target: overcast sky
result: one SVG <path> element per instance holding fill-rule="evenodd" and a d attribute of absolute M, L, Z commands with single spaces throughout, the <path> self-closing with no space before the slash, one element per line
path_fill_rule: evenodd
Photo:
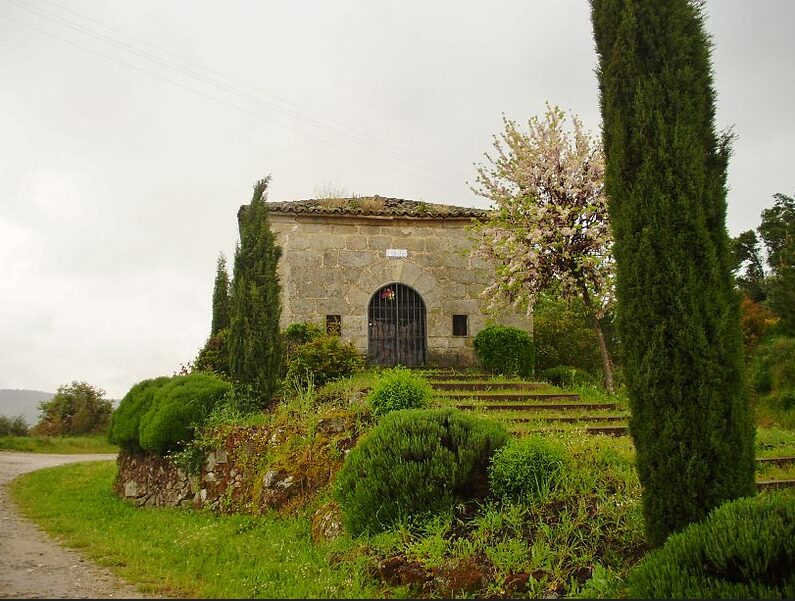
<path fill-rule="evenodd" d="M 0 387 L 51 391 L 73 380 L 85 380 L 119 399 L 139 379 L 170 374 L 192 359 L 208 335 L 216 257 L 221 250 L 230 258 L 237 240 L 236 210 L 250 199 L 253 180 L 272 173 L 270 200 L 310 199 L 326 189 L 472 206 L 487 206 L 466 185 L 501 126 L 501 113 L 521 122 L 543 113 L 545 100 L 578 114 L 595 134 L 599 127 L 596 64 L 587 0 L 532 0 L 208 1 L 0 0 Z M 756 227 L 774 192 L 794 193 L 793 161 L 795 77 L 792 40 L 795 6 L 792 0 L 712 0 L 707 2 L 718 103 L 718 128 L 733 125 L 737 136 L 730 168 L 727 226 L 731 234 Z"/>

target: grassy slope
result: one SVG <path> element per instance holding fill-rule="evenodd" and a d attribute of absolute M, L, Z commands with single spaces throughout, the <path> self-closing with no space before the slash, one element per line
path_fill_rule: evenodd
<path fill-rule="evenodd" d="M 18 436 L 0 436 L 0 451 L 7 451 L 60 454 L 107 453 L 115 453 L 119 451 L 118 447 L 109 443 L 104 434 L 88 436 L 77 436 L 55 437 L 33 436 L 22 437 Z"/>
<path fill-rule="evenodd" d="M 12 483 L 12 496 L 24 514 L 69 546 L 80 548 L 90 558 L 147 591 L 166 596 L 214 598 L 306 598 L 380 597 L 378 590 L 363 584 L 356 565 L 345 562 L 330 568 L 324 550 L 311 544 L 308 520 L 302 518 L 278 519 L 274 517 L 216 516 L 210 513 L 173 509 L 138 509 L 116 497 L 110 489 L 117 468 L 112 462 L 90 462 L 37 471 L 18 478 Z"/>

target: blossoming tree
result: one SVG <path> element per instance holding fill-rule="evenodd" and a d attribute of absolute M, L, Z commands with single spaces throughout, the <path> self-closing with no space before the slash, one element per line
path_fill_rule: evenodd
<path fill-rule="evenodd" d="M 572 115 L 572 132 L 565 129 L 565 115 L 561 108 L 548 106 L 543 120 L 535 116 L 529 120 L 527 131 L 522 131 L 516 122 L 503 117 L 504 131 L 494 138 L 495 156 L 485 154 L 487 165 L 477 165 L 477 176 L 473 191 L 492 202 L 493 211 L 489 219 L 475 224 L 472 230 L 477 242 L 474 254 L 494 263 L 497 275 L 493 284 L 484 290 L 483 295 L 494 309 L 503 301 L 525 310 L 529 317 L 539 293 L 550 291 L 566 299 L 579 298 L 583 301 L 598 341 L 606 388 L 613 390 L 612 366 L 600 323 L 614 299 L 614 263 L 611 252 L 612 240 L 604 191 L 604 161 L 601 143 L 593 139 L 576 116 Z"/>

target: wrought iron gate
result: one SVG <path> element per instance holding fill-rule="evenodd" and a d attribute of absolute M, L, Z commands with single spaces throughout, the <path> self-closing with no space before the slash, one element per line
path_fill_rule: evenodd
<path fill-rule="evenodd" d="M 368 309 L 368 359 L 372 364 L 391 366 L 399 364 L 410 367 L 422 366 L 425 362 L 426 340 L 426 309 L 422 297 L 410 287 L 397 283 L 391 283 L 379 289 L 371 298 Z"/>

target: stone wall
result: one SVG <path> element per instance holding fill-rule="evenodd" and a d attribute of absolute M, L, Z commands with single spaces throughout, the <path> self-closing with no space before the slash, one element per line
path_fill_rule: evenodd
<path fill-rule="evenodd" d="M 468 218 L 430 218 L 343 214 L 305 215 L 273 211 L 270 216 L 271 226 L 283 249 L 279 272 L 283 293 L 282 327 L 304 321 L 323 325 L 326 315 L 341 315 L 342 338 L 350 341 L 365 355 L 368 349 L 368 307 L 371 297 L 380 287 L 392 283 L 403 283 L 419 293 L 425 302 L 427 314 L 427 363 L 431 366 L 472 366 L 477 364 L 471 340 L 487 323 L 483 300 L 478 296 L 494 278 L 493 268 L 485 261 L 467 256 L 472 244 L 466 228 L 472 221 Z M 525 316 L 512 313 L 499 317 L 499 323 L 532 331 L 532 321 Z M 452 315 L 468 315 L 468 335 L 452 336 Z M 386 257 L 386 249 L 400 249 L 408 252 L 405 258 Z"/>
<path fill-rule="evenodd" d="M 198 475 L 189 475 L 169 459 L 143 453 L 121 452 L 118 457 L 118 475 L 113 487 L 117 494 L 139 506 L 152 507 L 175 506 L 205 508 L 224 513 L 243 513 L 257 515 L 271 509 L 288 510 L 301 507 L 312 498 L 318 490 L 327 485 L 341 466 L 345 455 L 355 444 L 359 436 L 355 418 L 350 412 L 338 411 L 320 417 L 311 434 L 284 426 L 275 427 L 257 426 L 232 426 L 226 429 L 216 448 L 206 454 Z M 313 519 L 319 536 L 328 536 L 340 530 L 338 513 L 333 503 L 320 508 Z M 294 447 L 307 452 L 293 456 L 282 451 Z M 308 437 L 304 444 L 295 444 L 297 437 Z"/>

